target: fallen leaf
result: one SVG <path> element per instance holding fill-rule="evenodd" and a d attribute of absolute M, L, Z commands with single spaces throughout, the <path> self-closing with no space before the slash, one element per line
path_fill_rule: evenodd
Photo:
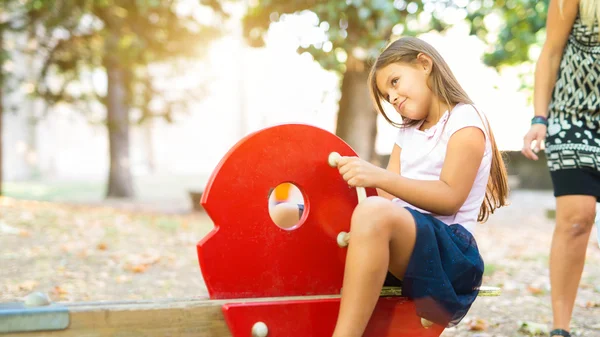
<path fill-rule="evenodd" d="M 59 299 L 63 299 L 66 298 L 69 293 L 67 290 L 62 287 L 57 285 L 52 289 L 51 294 L 59 298 Z"/>
<path fill-rule="evenodd" d="M 546 336 L 549 332 L 548 326 L 545 324 L 536 323 L 532 322 L 519 322 L 519 327 L 518 331 L 526 334 L 529 336 Z"/>
<path fill-rule="evenodd" d="M 476 319 L 474 320 L 473 320 L 468 323 L 468 327 L 470 331 L 482 331 L 487 330 L 488 326 L 488 324 L 486 320 L 480 319 Z"/>
<path fill-rule="evenodd" d="M 527 289 L 531 294 L 536 295 L 543 295 L 545 291 L 542 288 L 530 285 L 527 288 Z"/>
<path fill-rule="evenodd" d="M 137 273 L 143 273 L 147 270 L 148 266 L 149 265 L 143 264 L 140 264 L 133 266 L 131 269 L 132 272 Z"/>
<path fill-rule="evenodd" d="M 29 231 L 25 230 L 20 230 L 19 232 L 19 236 L 24 237 L 30 237 L 31 235 L 31 233 Z"/>
<path fill-rule="evenodd" d="M 28 280 L 23 282 L 18 286 L 20 291 L 32 291 L 39 283 L 36 281 L 30 280 Z"/>
<path fill-rule="evenodd" d="M 98 250 L 102 250 L 103 251 L 107 249 L 108 248 L 106 243 L 100 242 L 102 243 L 98 243 L 97 248 Z"/>
<path fill-rule="evenodd" d="M 596 308 L 600 307 L 600 303 L 591 301 L 588 301 L 585 306 L 585 307 L 589 309 L 590 308 Z"/>
<path fill-rule="evenodd" d="M 55 286 L 53 290 L 54 293 L 59 294 L 68 294 L 68 291 L 63 288 L 59 286 Z"/>

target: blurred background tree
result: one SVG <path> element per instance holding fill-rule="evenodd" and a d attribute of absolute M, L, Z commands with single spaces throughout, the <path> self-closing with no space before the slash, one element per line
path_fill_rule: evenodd
<path fill-rule="evenodd" d="M 532 63 L 536 59 L 543 37 L 548 0 L 539 1 L 529 0 L 433 0 L 415 1 L 359 0 L 311 1 L 289 0 L 248 0 L 244 2 L 219 0 L 1 0 L 0 17 L 0 114 L 7 110 L 1 99 L 7 91 L 7 77 L 18 81 L 6 65 L 12 54 L 3 39 L 8 32 L 26 33 L 29 42 L 25 51 L 42 61 L 36 76 L 34 94 L 44 99 L 51 106 L 60 102 L 78 108 L 94 122 L 106 125 L 109 138 L 110 168 L 107 180 L 106 197 L 134 197 L 129 154 L 129 132 L 131 124 L 142 123 L 152 117 L 161 117 L 170 121 L 176 105 L 186 100 L 186 92 L 173 99 L 157 88 L 151 66 L 176 67 L 160 74 L 163 79 L 166 73 L 177 77 L 177 68 L 186 70 L 186 61 L 196 59 L 222 31 L 228 14 L 223 8 L 233 4 L 247 6 L 243 22 L 245 39 L 251 46 L 260 47 L 271 24 L 285 20 L 286 15 L 309 14 L 318 17 L 315 24 L 323 33 L 326 39 L 298 47 L 298 53 L 309 53 L 323 68 L 340 76 L 340 96 L 336 134 L 347 142 L 365 159 L 375 159 L 376 114 L 371 103 L 366 82 L 370 63 L 390 41 L 402 35 L 416 35 L 433 30 L 442 31 L 458 22 L 466 22 L 471 28 L 470 34 L 477 36 L 490 47 L 483 57 L 485 64 L 498 69 Z M 531 88 L 533 78 L 530 67 L 523 67 L 523 88 Z M 98 87 L 91 79 L 100 74 L 106 87 Z M 0 194 L 2 190 L 2 154 L 0 145 Z M 198 8 L 210 11 L 209 15 L 198 15 Z M 0 118 L 0 136 L 3 122 Z"/>
<path fill-rule="evenodd" d="M 442 31 L 456 22 L 456 18 L 471 25 L 471 34 L 477 35 L 490 46 L 490 51 L 484 55 L 485 64 L 498 68 L 504 65 L 514 65 L 531 59 L 530 47 L 540 43 L 540 33 L 545 24 L 546 12 L 548 0 L 541 1 L 527 0 L 482 0 L 472 1 L 462 0 L 396 1 L 378 0 L 369 1 L 361 0 L 310 1 L 294 0 L 254 0 L 249 2 L 248 12 L 244 19 L 245 36 L 252 46 L 261 46 L 264 42 L 264 37 L 271 24 L 280 21 L 285 15 L 312 12 L 318 17 L 318 25 L 325 33 L 327 40 L 313 44 L 306 48 L 298 47 L 298 53 L 309 52 L 324 69 L 336 72 L 341 76 L 341 95 L 336 130 L 336 134 L 352 146 L 360 156 L 366 159 L 373 159 L 376 133 L 376 116 L 368 93 L 367 80 L 370 63 L 390 41 L 401 35 L 416 35 L 430 31 Z M 500 32 L 490 30 L 487 18 L 493 16 L 499 20 Z"/>
<path fill-rule="evenodd" d="M 161 117 L 170 121 L 175 106 L 185 101 L 186 97 L 168 98 L 162 91 L 157 89 L 150 66 L 157 65 L 179 67 L 167 72 L 173 76 L 185 70 L 185 61 L 197 59 L 209 46 L 209 42 L 219 35 L 220 15 L 210 15 L 208 21 L 197 15 L 200 7 L 209 10 L 198 1 L 147 0 L 51 0 L 32 0 L 27 3 L 29 17 L 35 24 L 29 26 L 39 44 L 34 53 L 43 58 L 34 92 L 51 106 L 60 102 L 66 103 L 79 108 L 91 118 L 105 124 L 108 130 L 110 166 L 106 193 L 107 197 L 134 197 L 129 150 L 129 131 L 132 123 L 141 123 L 149 117 Z M 93 79 L 100 70 L 106 83 L 106 88 L 99 88 Z M 107 113 L 100 118 L 94 114 L 94 107 L 99 104 Z M 211 3 L 212 7 L 218 8 L 218 4 Z"/>
<path fill-rule="evenodd" d="M 6 36 L 11 33 L 24 32 L 35 23 L 29 21 L 34 19 L 38 16 L 29 12 L 31 9 L 31 1 L 19 0 L 2 0 L 2 6 L 0 6 L 0 197 L 3 192 L 2 184 L 3 180 L 3 120 L 2 116 L 8 110 L 5 101 L 5 95 L 14 89 L 15 84 L 18 80 L 12 72 L 13 69 L 11 60 L 16 44 L 6 42 Z M 16 81 L 10 81 L 11 79 Z"/>
<path fill-rule="evenodd" d="M 2 139 L 3 131 L 3 123 L 4 105 L 3 94 L 5 90 L 4 81 L 5 83 L 4 67 L 5 63 L 8 58 L 8 52 L 4 49 L 6 49 L 4 42 L 4 32 L 8 29 L 9 25 L 9 21 L 7 16 L 5 13 L 0 19 L 0 196 L 2 195 L 3 167 L 3 144 Z"/>

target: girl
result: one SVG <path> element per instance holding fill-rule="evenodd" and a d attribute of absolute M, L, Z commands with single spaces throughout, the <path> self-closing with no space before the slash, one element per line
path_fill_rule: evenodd
<path fill-rule="evenodd" d="M 477 296 L 484 269 L 484 265 L 474 238 L 470 232 L 478 221 L 483 222 L 497 208 L 505 205 L 508 191 L 505 168 L 491 131 L 483 115 L 479 113 L 440 55 L 432 46 L 417 38 L 405 37 L 390 44 L 377 59 L 370 73 L 370 88 L 376 107 L 391 124 L 400 127 L 386 170 L 356 157 L 342 157 L 338 162 L 339 172 L 348 185 L 377 188 L 380 196 L 367 198 L 356 207 L 351 220 L 351 238 L 348 248 L 340 310 L 333 337 L 362 336 L 380 294 L 382 286 L 402 286 L 403 295 L 415 300 L 418 316 L 445 326 L 455 325 L 464 317 Z M 382 101 L 391 104 L 404 121 L 397 125 L 385 114 Z M 297 210 L 288 214 L 298 220 Z"/>
<path fill-rule="evenodd" d="M 600 0 L 551 0 L 549 6 L 546 27 L 546 39 L 536 65 L 534 92 L 534 116 L 531 122 L 531 128 L 524 138 L 523 154 L 529 159 L 538 160 L 537 153 L 545 139 L 545 151 L 556 200 L 556 222 L 550 252 L 550 277 L 553 314 L 553 330 L 551 336 L 569 336 L 571 318 L 586 257 L 586 248 L 594 223 L 596 205 L 600 198 L 600 98 Z"/>

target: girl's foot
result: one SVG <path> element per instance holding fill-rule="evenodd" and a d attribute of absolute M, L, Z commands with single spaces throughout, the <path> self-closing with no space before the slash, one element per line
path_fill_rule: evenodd
<path fill-rule="evenodd" d="M 550 337 L 558 336 L 567 337 L 571 337 L 570 333 L 562 329 L 555 329 L 550 332 Z"/>

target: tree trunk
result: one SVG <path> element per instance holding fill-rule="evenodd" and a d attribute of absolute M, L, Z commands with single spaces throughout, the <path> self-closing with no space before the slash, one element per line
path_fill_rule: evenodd
<path fill-rule="evenodd" d="M 370 161 L 375 158 L 375 143 L 377 132 L 377 116 L 369 95 L 368 78 L 369 70 L 365 63 L 349 55 L 346 65 L 347 69 L 343 77 L 338 115 L 337 119 L 336 134 L 346 142 L 356 151 L 360 158 Z"/>
<path fill-rule="evenodd" d="M 3 103 L 4 105 L 3 96 L 3 88 L 4 90 L 3 81 L 3 76 L 1 68 L 3 62 L 0 62 L 0 196 L 4 195 L 3 194 Z"/>
<path fill-rule="evenodd" d="M 128 70 L 120 64 L 118 59 L 107 53 L 105 64 L 108 79 L 107 86 L 107 99 L 106 103 L 107 111 L 107 124 L 109 140 L 110 164 L 110 170 L 108 180 L 107 197 L 124 198 L 130 198 L 134 196 L 129 149 L 129 128 L 130 130 L 128 95 L 128 85 L 129 81 Z M 113 37 L 113 39 L 118 39 L 118 37 Z"/>
<path fill-rule="evenodd" d="M 4 51 L 3 38 L 3 33 L 4 35 L 3 29 L 0 28 L 0 196 L 4 195 L 3 194 L 3 190 L 2 186 L 3 180 L 3 115 L 4 109 L 3 111 L 4 103 L 3 98 L 4 98 L 3 94 L 4 88 L 4 74 L 3 69 L 4 61 L 3 56 Z"/>

